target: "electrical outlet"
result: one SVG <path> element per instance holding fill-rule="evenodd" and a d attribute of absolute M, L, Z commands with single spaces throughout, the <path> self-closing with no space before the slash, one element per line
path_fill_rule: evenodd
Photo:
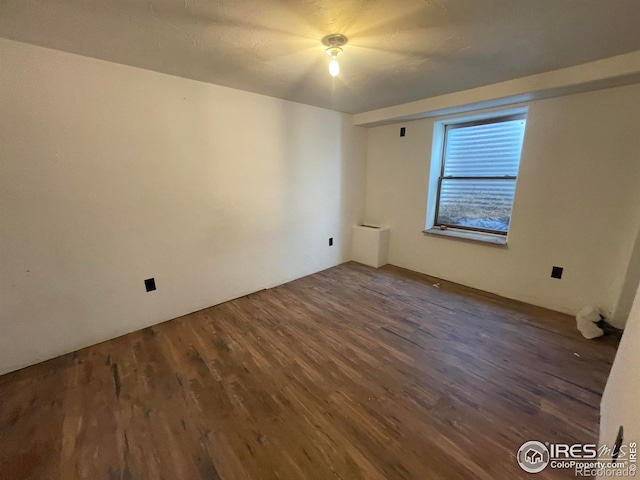
<path fill-rule="evenodd" d="M 563 271 L 563 267 L 555 266 L 553 266 L 551 276 L 551 278 L 560 279 L 562 278 Z"/>
<path fill-rule="evenodd" d="M 144 280 L 145 286 L 147 292 L 154 291 L 156 290 L 155 278 L 151 278 L 149 279 Z"/>
<path fill-rule="evenodd" d="M 332 237 L 330 238 L 329 239 L 329 246 L 333 246 L 333 237 Z"/>
<path fill-rule="evenodd" d="M 401 127 L 400 130 L 400 137 L 402 137 L 406 136 L 406 129 L 405 127 Z"/>

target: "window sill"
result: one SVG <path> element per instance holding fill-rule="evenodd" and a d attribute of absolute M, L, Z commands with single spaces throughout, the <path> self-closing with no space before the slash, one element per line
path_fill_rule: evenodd
<path fill-rule="evenodd" d="M 506 236 L 463 230 L 459 230 L 450 228 L 445 230 L 438 228 L 432 228 L 427 230 L 423 230 L 423 233 L 450 237 L 487 243 L 505 246 L 507 245 L 507 238 Z"/>

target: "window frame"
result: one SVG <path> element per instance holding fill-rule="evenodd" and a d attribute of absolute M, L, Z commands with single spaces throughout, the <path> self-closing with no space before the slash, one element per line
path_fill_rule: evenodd
<path fill-rule="evenodd" d="M 492 181 L 501 180 L 507 180 L 517 182 L 518 175 L 488 176 L 444 176 L 446 160 L 447 136 L 449 131 L 461 128 L 498 123 L 517 120 L 527 120 L 528 111 L 524 111 L 507 113 L 501 111 L 495 115 L 487 116 L 472 120 L 453 121 L 443 123 L 444 130 L 442 138 L 442 147 L 440 157 L 440 168 L 437 180 L 437 190 L 435 200 L 435 208 L 433 220 L 433 228 L 442 230 L 447 229 L 452 229 L 481 234 L 497 235 L 501 237 L 507 237 L 509 230 L 503 231 L 482 228 L 440 223 L 438 221 L 441 191 L 443 180 L 488 180 Z M 519 169 L 522 153 L 521 148 L 518 164 Z M 512 211 L 514 202 L 512 200 Z"/>

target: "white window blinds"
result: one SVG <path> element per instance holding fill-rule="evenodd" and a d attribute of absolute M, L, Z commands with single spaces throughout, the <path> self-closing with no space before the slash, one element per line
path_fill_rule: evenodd
<path fill-rule="evenodd" d="M 436 214 L 436 225 L 505 234 L 508 230 L 515 191 L 515 187 L 525 129 L 526 119 L 524 115 L 519 115 L 492 119 L 474 123 L 446 125 L 442 171 L 439 179 L 438 206 Z"/>

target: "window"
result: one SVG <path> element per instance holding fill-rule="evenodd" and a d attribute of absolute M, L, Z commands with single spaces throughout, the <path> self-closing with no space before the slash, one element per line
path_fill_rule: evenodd
<path fill-rule="evenodd" d="M 430 209 L 433 220 L 427 223 L 427 229 L 432 226 L 437 230 L 450 230 L 476 232 L 493 235 L 506 236 L 509 227 L 526 121 L 526 111 L 512 114 L 452 123 L 442 122 L 440 126 L 441 144 L 439 148 L 441 161 L 436 163 L 440 170 L 435 172 L 437 184 L 432 177 L 431 186 L 437 188 L 435 207 Z"/>

